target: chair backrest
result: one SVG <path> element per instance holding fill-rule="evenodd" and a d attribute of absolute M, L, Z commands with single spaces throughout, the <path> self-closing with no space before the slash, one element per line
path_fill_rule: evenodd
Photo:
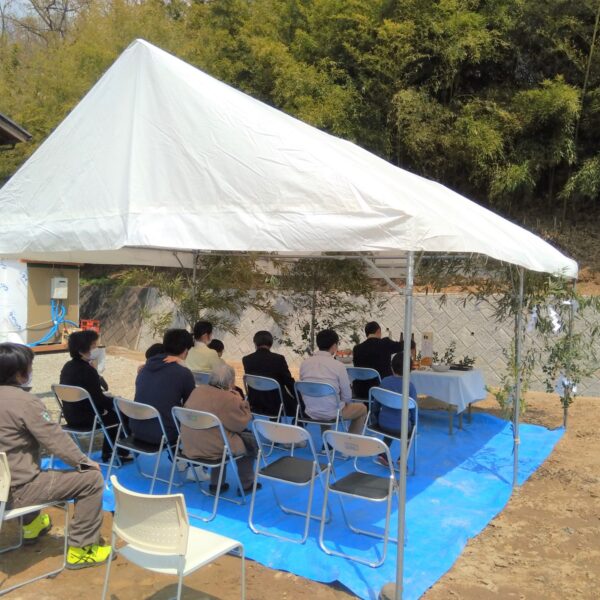
<path fill-rule="evenodd" d="M 299 393 L 304 396 L 317 397 L 324 397 L 333 395 L 337 397 L 338 392 L 331 384 L 309 380 L 304 380 L 295 382 L 295 389 L 296 393 Z"/>
<path fill-rule="evenodd" d="M 249 388 L 259 391 L 277 391 L 281 394 L 281 389 L 279 383 L 274 379 L 255 375 L 245 374 L 243 377 L 243 383 L 247 394 Z"/>
<path fill-rule="evenodd" d="M 11 476 L 9 468 L 7 456 L 5 452 L 0 452 L 0 503 L 3 509 L 4 503 L 7 502 L 10 489 Z"/>
<path fill-rule="evenodd" d="M 210 372 L 196 371 L 192 371 L 192 373 L 194 377 L 196 385 L 208 385 L 210 380 L 211 374 Z"/>
<path fill-rule="evenodd" d="M 377 380 L 380 382 L 381 380 L 379 373 L 377 370 L 371 368 L 359 367 L 346 367 L 347 373 L 350 380 L 352 382 L 356 380 L 360 381 Z"/>
<path fill-rule="evenodd" d="M 303 428 L 297 426 L 269 421 L 260 419 L 253 421 L 253 427 L 255 436 L 259 441 L 261 436 L 270 443 L 285 444 L 298 444 L 307 441 L 312 441 L 309 433 Z"/>
<path fill-rule="evenodd" d="M 120 413 L 121 413 L 132 419 L 141 421 L 159 418 L 160 421 L 160 415 L 156 408 L 147 404 L 136 402 L 119 397 L 114 397 L 114 404 Z"/>
<path fill-rule="evenodd" d="M 402 394 L 378 387 L 374 387 L 369 390 L 369 399 L 371 403 L 374 400 L 381 404 L 391 409 L 402 410 L 403 398 Z M 417 402 L 413 399 L 409 397 L 408 406 L 409 409 L 418 409 Z"/>
<path fill-rule="evenodd" d="M 221 427 L 221 420 L 215 415 L 208 412 L 180 407 L 173 407 L 172 412 L 173 418 L 177 426 L 182 425 L 195 430 L 204 430 L 216 427 Z"/>
<path fill-rule="evenodd" d="M 383 453 L 388 455 L 389 451 L 384 442 L 378 438 L 330 430 L 328 430 L 322 434 L 326 449 L 328 444 L 334 450 L 351 457 L 372 457 Z"/>
<path fill-rule="evenodd" d="M 188 544 L 189 525 L 184 497 L 182 494 L 157 495 L 143 494 L 129 490 L 120 485 L 115 475 L 110 478 L 115 499 L 115 511 L 113 519 L 113 530 L 121 539 L 144 552 L 161 555 L 186 555 Z"/>
<path fill-rule="evenodd" d="M 84 400 L 91 400 L 89 393 L 84 389 L 80 387 L 61 384 L 52 384 L 51 389 L 61 404 L 67 402 L 78 402 Z"/>

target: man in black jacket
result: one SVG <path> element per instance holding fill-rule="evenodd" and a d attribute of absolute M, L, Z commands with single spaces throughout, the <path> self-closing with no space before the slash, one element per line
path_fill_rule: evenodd
<path fill-rule="evenodd" d="M 273 344 L 273 335 L 267 331 L 258 331 L 254 336 L 253 341 L 256 348 L 255 352 L 242 358 L 245 374 L 256 375 L 275 379 L 281 386 L 286 416 L 295 416 L 296 402 L 294 394 L 294 381 L 284 356 L 270 351 Z M 249 390 L 249 401 L 252 411 L 264 414 L 277 415 L 279 408 L 279 398 L 277 392 L 262 392 L 254 390 Z"/>
<path fill-rule="evenodd" d="M 397 342 L 392 340 L 388 337 L 382 338 L 382 332 L 379 324 L 373 321 L 368 323 L 365 327 L 365 332 L 367 339 L 363 342 L 355 346 L 353 350 L 353 363 L 355 367 L 371 368 L 376 370 L 382 378 L 392 375 L 391 364 L 391 360 L 393 355 L 403 350 L 403 342 Z M 370 388 L 377 384 L 377 379 L 361 381 L 353 381 L 353 393 L 354 397 L 367 399 Z"/>
<path fill-rule="evenodd" d="M 189 349 L 193 347 L 194 341 L 192 335 L 184 329 L 170 329 L 165 334 L 163 339 L 164 353 L 160 353 L 148 359 L 138 374 L 135 385 L 135 401 L 151 405 L 158 410 L 162 418 L 169 443 L 174 444 L 177 439 L 177 429 L 172 417 L 171 409 L 175 406 L 182 406 L 195 388 L 195 381 L 192 372 L 184 365 Z M 130 419 L 130 428 L 135 438 L 141 441 L 156 444 L 160 443 L 161 432 L 157 420 L 145 421 L 138 421 Z"/>

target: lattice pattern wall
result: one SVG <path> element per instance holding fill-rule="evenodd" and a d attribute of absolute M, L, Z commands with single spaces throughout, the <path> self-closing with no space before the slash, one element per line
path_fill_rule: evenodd
<path fill-rule="evenodd" d="M 482 369 L 489 385 L 497 385 L 505 364 L 503 349 L 509 348 L 513 337 L 513 322 L 498 323 L 494 320 L 491 309 L 485 301 L 477 304 L 460 295 L 448 295 L 445 303 L 440 306 L 439 295 L 418 295 L 414 297 L 414 318 L 413 327 L 418 348 L 423 331 L 433 331 L 434 349 L 442 353 L 451 341 L 457 341 L 456 356 L 461 357 L 467 354 L 477 359 L 476 366 Z M 158 298 L 154 290 L 143 288 L 133 288 L 113 299 L 104 287 L 89 287 L 81 291 L 81 318 L 98 318 L 102 321 L 103 342 L 107 345 L 117 345 L 143 351 L 156 340 L 142 318 L 143 312 L 158 313 L 172 308 L 167 301 Z M 261 329 L 269 330 L 276 336 L 281 332 L 269 317 L 253 309 L 248 309 L 239 321 L 237 336 L 216 331 L 214 335 L 225 343 L 225 359 L 237 360 L 254 350 L 252 340 L 254 333 Z M 397 340 L 403 328 L 404 298 L 397 294 L 381 292 L 381 296 L 386 300 L 382 314 L 373 316 L 385 329 L 389 329 L 393 338 Z M 578 391 L 582 394 L 600 396 L 600 368 L 594 376 L 583 382 Z M 540 370 L 533 375 L 531 389 L 544 391 L 543 376 Z M 290 364 L 298 364 L 302 359 L 286 348 L 279 347 L 277 351 L 286 355 Z M 285 312 L 286 304 L 285 299 L 281 298 L 278 303 L 278 308 Z M 595 324 L 584 315 L 584 326 L 590 327 Z M 538 339 L 530 336 L 527 343 L 538 344 Z M 342 346 L 351 346 L 349 340 L 342 340 Z M 174 320 L 174 325 L 183 326 Z"/>

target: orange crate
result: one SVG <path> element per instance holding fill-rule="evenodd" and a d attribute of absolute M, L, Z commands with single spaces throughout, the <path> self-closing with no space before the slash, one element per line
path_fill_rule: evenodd
<path fill-rule="evenodd" d="M 92 330 L 100 333 L 100 320 L 84 319 L 80 319 L 80 328 L 83 330 Z"/>

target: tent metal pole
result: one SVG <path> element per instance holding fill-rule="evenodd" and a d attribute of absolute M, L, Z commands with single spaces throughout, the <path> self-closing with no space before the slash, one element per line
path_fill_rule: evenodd
<path fill-rule="evenodd" d="M 380 599 L 385 600 L 401 600 L 403 595 L 404 545 L 406 525 L 405 520 L 408 457 L 407 455 L 409 390 L 410 386 L 411 346 L 413 302 L 414 267 L 414 252 L 408 251 L 406 285 L 404 290 L 405 300 L 404 333 L 403 366 L 401 434 L 400 448 L 401 446 L 399 486 L 397 545 L 396 584 L 385 584 L 380 593 Z"/>
<path fill-rule="evenodd" d="M 514 491 L 518 486 L 518 469 L 519 449 L 520 441 L 519 428 L 521 397 L 521 361 L 522 339 L 522 321 L 524 286 L 524 270 L 521 266 L 518 270 L 519 274 L 519 282 L 518 303 L 517 312 L 515 316 L 515 389 L 513 407 L 513 434 L 514 442 L 513 453 L 514 457 L 512 490 Z"/>

